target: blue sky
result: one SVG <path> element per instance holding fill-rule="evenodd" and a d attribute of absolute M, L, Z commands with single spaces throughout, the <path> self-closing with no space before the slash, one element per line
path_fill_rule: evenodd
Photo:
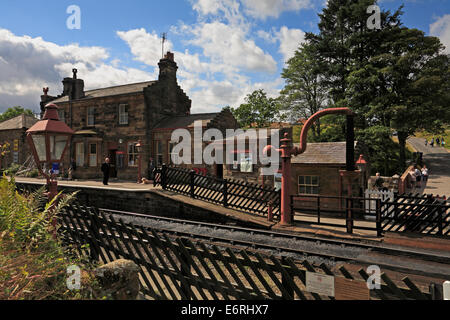
<path fill-rule="evenodd" d="M 0 112 L 11 106 L 20 105 L 37 111 L 43 87 L 50 87 L 50 95 L 59 95 L 62 90 L 61 79 L 71 75 L 72 67 L 77 67 L 88 89 L 157 79 L 157 64 L 161 56 L 161 32 L 168 32 L 167 48 L 174 52 L 179 68 L 179 83 L 193 101 L 192 112 L 213 112 L 227 105 L 236 107 L 244 101 L 245 96 L 254 90 L 262 88 L 272 96 L 277 96 L 284 85 L 280 75 L 286 60 L 290 58 L 303 39 L 304 32 L 317 32 L 318 15 L 327 0 L 173 0 L 161 1 L 135 0 L 121 1 L 51 0 L 42 2 L 29 0 L 25 1 L 0 0 Z M 444 44 L 450 48 L 450 0 L 383 0 L 378 2 L 382 8 L 394 10 L 404 3 L 403 23 L 409 27 L 419 28 L 429 34 L 439 36 Z M 70 15 L 66 12 L 69 5 L 77 5 L 81 10 L 81 30 L 69 30 L 65 23 Z"/>

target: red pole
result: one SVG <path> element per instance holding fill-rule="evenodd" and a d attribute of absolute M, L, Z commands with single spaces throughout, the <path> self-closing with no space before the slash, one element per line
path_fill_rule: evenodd
<path fill-rule="evenodd" d="M 282 168 L 281 208 L 281 225 L 292 225 L 292 217 L 290 205 L 290 199 L 291 191 L 290 193 L 291 167 L 291 150 L 290 145 L 291 139 L 288 138 L 288 134 L 286 132 L 285 138 L 281 140 L 282 144 L 280 147 L 281 148 Z"/>

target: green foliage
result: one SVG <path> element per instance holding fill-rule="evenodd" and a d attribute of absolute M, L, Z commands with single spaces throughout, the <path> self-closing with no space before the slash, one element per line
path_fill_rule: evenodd
<path fill-rule="evenodd" d="M 291 120 L 296 121 L 300 119 L 307 119 L 314 114 L 319 111 L 324 107 L 324 103 L 326 99 L 326 89 L 323 76 L 320 73 L 320 69 L 319 60 L 314 49 L 310 44 L 304 43 L 299 47 L 294 56 L 287 62 L 287 66 L 283 69 L 282 78 L 286 80 L 286 86 L 281 92 L 280 100 L 283 110 Z M 312 126 L 312 130 L 313 135 L 320 135 L 320 122 Z"/>
<path fill-rule="evenodd" d="M 357 139 L 365 144 L 369 151 L 372 175 L 378 172 L 385 176 L 390 176 L 401 172 L 398 161 L 398 144 L 391 139 L 391 131 L 387 128 L 383 126 L 373 126 L 366 129 L 357 131 L 356 134 Z"/>
<path fill-rule="evenodd" d="M 8 299 L 82 299 L 89 298 L 89 293 L 82 291 L 68 291 L 66 284 L 66 270 L 69 265 L 85 266 L 84 261 L 62 246 L 60 242 L 52 236 L 56 230 L 52 222 L 75 197 L 76 193 L 64 196 L 60 194 L 55 199 L 47 203 L 43 188 L 31 194 L 20 194 L 16 191 L 14 179 L 9 180 L 4 176 L 0 181 L 0 263 L 2 267 L 0 273 L 0 300 Z M 58 198 L 58 204 L 54 201 Z"/>
<path fill-rule="evenodd" d="M 268 98 L 266 92 L 262 90 L 257 90 L 250 94 L 245 99 L 246 103 L 242 104 L 236 109 L 232 108 L 231 110 L 241 127 L 250 127 L 254 126 L 259 127 L 265 127 L 276 120 L 282 118 L 280 111 L 280 106 L 277 100 L 272 98 Z"/>
<path fill-rule="evenodd" d="M 23 114 L 34 116 L 33 111 L 28 109 L 24 109 L 24 108 L 20 106 L 15 106 L 17 107 L 8 108 L 4 113 L 0 114 L 0 122 L 2 122 L 16 117 Z"/>
<path fill-rule="evenodd" d="M 8 176 L 12 176 L 16 175 L 16 174 L 19 170 L 21 166 L 18 164 L 11 164 L 10 167 L 9 167 L 4 170 L 4 174 Z"/>

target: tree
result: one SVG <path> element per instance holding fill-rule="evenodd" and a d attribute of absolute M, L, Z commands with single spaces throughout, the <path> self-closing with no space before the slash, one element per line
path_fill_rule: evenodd
<path fill-rule="evenodd" d="M 280 111 L 280 106 L 276 98 L 268 98 L 266 92 L 262 89 L 254 91 L 245 98 L 246 103 L 242 104 L 236 109 L 232 108 L 232 112 L 241 127 L 250 127 L 254 126 L 259 127 L 264 127 L 276 120 L 282 118 Z"/>
<path fill-rule="evenodd" d="M 319 15 L 320 21 L 318 25 L 319 29 L 319 34 L 307 33 L 305 37 L 315 49 L 316 53 L 316 57 L 320 58 L 318 62 L 320 66 L 322 76 L 329 90 L 329 97 L 333 105 L 338 106 L 347 106 L 346 95 L 348 88 L 348 77 L 355 65 L 364 65 L 372 55 L 379 43 L 379 30 L 371 30 L 367 28 L 367 21 L 370 16 L 367 12 L 368 7 L 377 3 L 377 0 L 328 0 L 327 5 Z M 382 29 L 388 26 L 400 24 L 399 17 L 401 14 L 401 7 L 393 14 L 388 11 L 381 11 L 380 14 Z"/>
<path fill-rule="evenodd" d="M 356 92 L 371 92 L 373 95 L 364 110 L 358 110 L 374 125 L 381 125 L 395 129 L 398 133 L 400 151 L 399 156 L 400 168 L 404 169 L 406 165 L 406 156 L 405 151 L 407 138 L 412 135 L 418 130 L 423 129 L 433 132 L 440 131 L 448 115 L 449 91 L 449 57 L 442 54 L 443 47 L 438 38 L 426 36 L 422 31 L 398 26 L 385 33 L 385 38 L 377 55 L 371 58 L 370 62 L 359 69 L 352 72 L 348 79 L 354 101 L 362 96 Z"/>
<path fill-rule="evenodd" d="M 0 114 L 0 122 L 2 122 L 13 118 L 23 114 L 34 116 L 34 114 L 32 110 L 26 109 L 20 106 L 15 106 L 17 107 L 8 108 L 4 113 Z"/>
<path fill-rule="evenodd" d="M 299 47 L 294 56 L 287 62 L 287 66 L 283 69 L 282 78 L 286 80 L 286 86 L 281 92 L 280 101 L 282 105 L 281 109 L 286 111 L 289 118 L 293 120 L 306 119 L 322 109 L 326 100 L 327 95 L 323 77 L 320 73 L 320 66 L 318 62 L 318 58 L 310 44 L 304 43 Z M 316 124 L 312 126 L 313 137 L 320 136 L 320 123 L 318 120 Z"/>

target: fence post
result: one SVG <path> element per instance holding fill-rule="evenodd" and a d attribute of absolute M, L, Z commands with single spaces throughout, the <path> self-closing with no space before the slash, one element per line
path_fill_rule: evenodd
<path fill-rule="evenodd" d="M 228 207 L 228 184 L 226 179 L 223 179 L 223 205 L 224 207 Z"/>
<path fill-rule="evenodd" d="M 346 203 L 347 203 L 346 217 L 346 221 L 347 233 L 353 234 L 353 226 L 352 221 L 353 223 L 352 210 L 352 199 L 350 198 L 345 198 L 347 199 Z"/>
<path fill-rule="evenodd" d="M 282 285 L 286 291 L 287 294 L 289 294 L 289 296 L 285 296 L 287 295 L 283 293 L 282 295 L 284 300 L 290 299 L 294 300 L 294 291 L 290 284 L 289 280 L 282 272 Z M 281 266 L 283 269 L 285 265 L 288 265 L 287 261 L 285 256 L 281 257 Z M 286 273 L 289 271 L 285 270 Z"/>
<path fill-rule="evenodd" d="M 161 173 L 161 178 L 160 176 L 161 182 L 161 187 L 164 189 L 168 188 L 167 187 L 167 167 L 164 163 L 162 166 Z"/>
<path fill-rule="evenodd" d="M 268 203 L 268 215 L 267 220 L 270 222 L 274 221 L 273 220 L 273 210 L 272 205 L 273 207 L 273 203 L 274 202 L 270 201 Z M 291 205 L 291 209 L 292 211 L 292 207 Z"/>
<path fill-rule="evenodd" d="M 184 279 L 188 278 L 192 275 L 191 272 L 191 265 L 188 258 L 184 256 L 183 251 L 182 253 L 180 249 L 180 265 L 181 275 Z M 185 280 L 184 283 L 181 283 L 181 289 L 188 300 L 192 300 L 192 294 L 189 281 Z"/>
<path fill-rule="evenodd" d="M 376 201 L 376 221 L 377 237 L 381 237 L 382 236 L 381 223 L 381 201 L 382 200 L 378 199 Z"/>
<path fill-rule="evenodd" d="M 196 171 L 192 170 L 190 172 L 190 194 L 191 198 L 195 198 L 195 172 Z"/>
<path fill-rule="evenodd" d="M 439 215 L 438 220 L 439 225 L 438 228 L 438 233 L 441 237 L 443 234 L 443 216 L 445 213 L 444 207 L 443 206 L 439 206 L 438 215 Z"/>
<path fill-rule="evenodd" d="M 320 196 L 317 196 L 317 208 L 318 220 L 318 224 L 320 224 L 320 216 L 321 212 L 320 207 Z"/>

